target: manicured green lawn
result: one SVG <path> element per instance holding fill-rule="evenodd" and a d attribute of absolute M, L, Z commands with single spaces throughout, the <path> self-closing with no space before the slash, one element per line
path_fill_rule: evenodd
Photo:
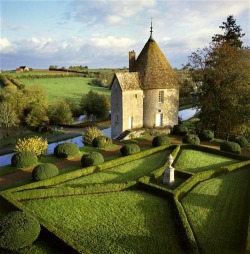
<path fill-rule="evenodd" d="M 177 161 L 174 166 L 177 169 L 181 171 L 185 171 L 193 173 L 195 173 L 210 169 L 217 168 L 228 165 L 238 162 L 238 160 L 236 160 L 222 156 L 207 153 L 199 151 L 193 150 L 182 150 L 180 155 Z"/>
<path fill-rule="evenodd" d="M 249 198 L 250 194 L 249 182 L 249 172 L 250 168 L 249 166 L 244 169 L 216 178 L 211 179 L 201 183 L 197 186 L 181 200 L 186 212 L 199 245 L 203 253 L 239 253 L 240 250 L 244 250 L 246 238 L 249 214 L 249 206 L 250 202 Z"/>
<path fill-rule="evenodd" d="M 140 159 L 123 164 L 112 168 L 83 177 L 69 181 L 57 186 L 59 187 L 62 185 L 70 186 L 70 187 L 86 185 L 98 183 L 117 183 L 135 180 L 145 175 L 162 166 L 166 163 L 166 157 L 172 152 L 169 150 L 165 150 Z"/>
<path fill-rule="evenodd" d="M 80 101 L 80 100 L 83 95 L 88 93 L 90 90 L 110 96 L 110 90 L 101 87 L 91 86 L 87 84 L 91 79 L 92 78 L 72 77 L 67 77 L 63 78 L 46 78 L 32 79 L 28 79 L 24 78 L 18 79 L 19 82 L 28 86 L 35 85 L 41 85 L 45 90 L 48 93 L 49 103 L 54 103 L 57 99 L 62 98 L 71 98 L 75 100 L 79 105 Z"/>
<path fill-rule="evenodd" d="M 88 249 L 93 253 L 112 253 L 116 254 L 131 253 L 155 253 L 159 254 L 174 253 L 181 253 L 178 231 L 174 223 L 170 206 L 167 200 L 139 191 L 125 191 L 115 193 L 55 198 L 25 201 L 24 204 L 53 225 L 64 232 L 82 246 L 82 249 Z"/>

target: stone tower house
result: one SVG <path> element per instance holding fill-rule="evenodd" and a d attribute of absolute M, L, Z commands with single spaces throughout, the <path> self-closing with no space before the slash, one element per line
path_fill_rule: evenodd
<path fill-rule="evenodd" d="M 143 128 L 169 128 L 178 123 L 179 93 L 179 89 L 177 79 L 173 70 L 159 47 L 152 36 L 152 23 L 151 25 L 150 38 L 148 39 L 137 59 L 134 51 L 129 51 L 129 72 L 124 73 L 115 73 L 111 86 L 111 137 L 114 138 L 126 130 L 129 130 Z"/>

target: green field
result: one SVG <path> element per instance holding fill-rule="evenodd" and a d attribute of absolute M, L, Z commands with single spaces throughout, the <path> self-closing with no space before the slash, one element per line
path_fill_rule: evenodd
<path fill-rule="evenodd" d="M 91 86 L 87 84 L 91 79 L 92 78 L 72 77 L 67 77 L 63 78 L 49 78 L 29 79 L 25 78 L 25 79 L 22 78 L 18 79 L 19 82 L 28 86 L 37 85 L 38 85 L 42 86 L 47 93 L 48 93 L 49 103 L 54 103 L 57 99 L 62 98 L 70 98 L 74 100 L 78 105 L 80 102 L 80 100 L 83 95 L 88 93 L 90 90 L 110 96 L 110 92 L 107 88 Z"/>

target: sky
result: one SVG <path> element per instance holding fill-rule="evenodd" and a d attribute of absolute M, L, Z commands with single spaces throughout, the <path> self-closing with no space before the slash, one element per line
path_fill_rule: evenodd
<path fill-rule="evenodd" d="M 1 35 L 0 42 L 0 70 L 11 70 L 23 65 L 37 69 L 48 69 L 50 65 L 57 65 L 57 68 L 82 65 L 91 68 L 119 68 L 128 67 L 128 51 L 135 50 L 137 57 L 150 36 L 150 23 L 152 17 L 153 31 L 153 37 L 173 68 L 181 68 L 187 63 L 189 55 L 197 49 L 207 46 L 215 34 L 220 34 L 224 32 L 219 28 L 229 15 L 233 15 L 236 20 L 236 24 L 241 26 L 242 32 L 246 34 L 242 39 L 245 46 L 250 46 L 250 0 L 231 1 L 211 0 L 128 0 L 31 0 L 1 0 L 0 31 Z"/>

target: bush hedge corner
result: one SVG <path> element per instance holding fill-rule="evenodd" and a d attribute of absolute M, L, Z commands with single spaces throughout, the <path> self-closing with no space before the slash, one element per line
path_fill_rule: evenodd
<path fill-rule="evenodd" d="M 79 152 L 79 148 L 75 143 L 69 142 L 67 143 L 58 144 L 54 149 L 54 155 L 59 158 L 67 158 L 73 156 L 74 156 Z"/>
<path fill-rule="evenodd" d="M 31 244 L 36 240 L 40 233 L 40 226 L 39 222 L 35 219 L 27 215 L 21 211 L 14 211 L 9 213 L 0 219 L 0 247 L 4 249 L 11 250 L 17 250 L 21 248 L 25 247 Z"/>
<path fill-rule="evenodd" d="M 39 181 L 51 178 L 59 174 L 59 171 L 57 167 L 53 164 L 49 163 L 44 163 L 35 167 L 32 172 L 32 176 L 33 180 L 38 181 Z"/>
<path fill-rule="evenodd" d="M 35 153 L 30 151 L 24 151 L 22 152 L 18 152 L 13 155 L 11 159 L 11 164 L 13 167 L 22 168 L 29 167 L 35 165 L 37 162 L 37 157 Z"/>

